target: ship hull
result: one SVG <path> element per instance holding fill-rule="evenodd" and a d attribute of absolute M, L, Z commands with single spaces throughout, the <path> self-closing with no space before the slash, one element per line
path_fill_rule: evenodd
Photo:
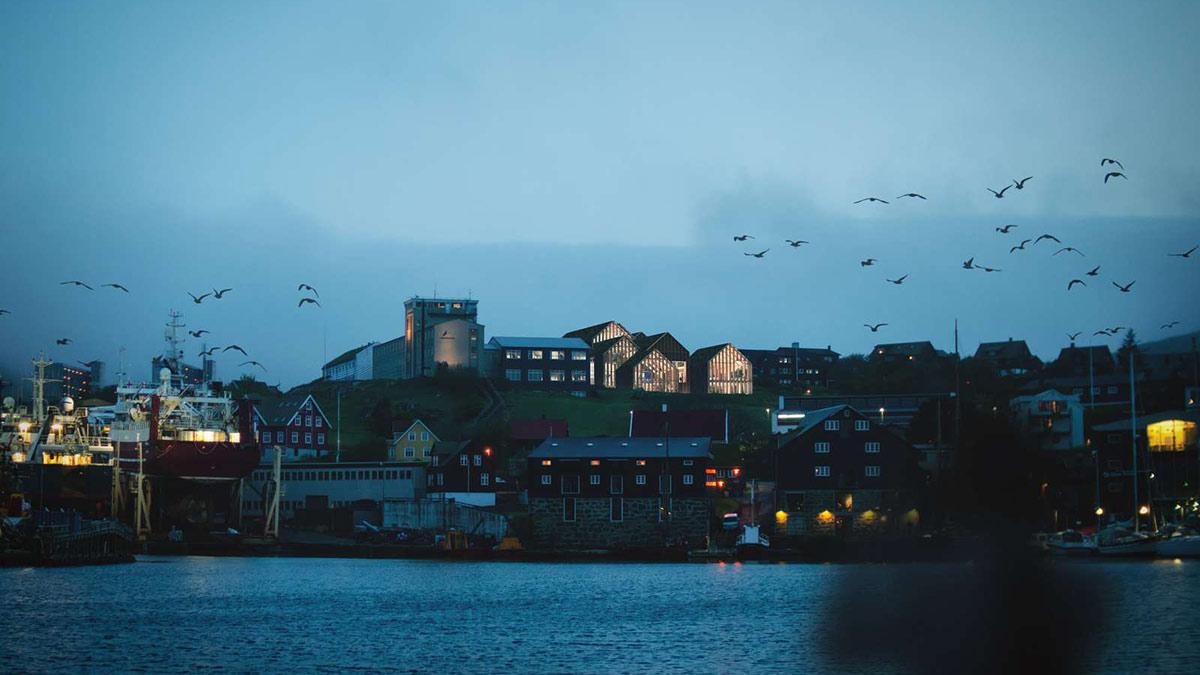
<path fill-rule="evenodd" d="M 226 442 L 206 442 L 163 440 L 142 443 L 142 453 L 145 474 L 205 482 L 233 481 L 247 476 L 259 464 L 260 452 L 255 444 L 238 444 Z M 139 457 L 137 443 L 119 443 L 117 452 L 123 471 L 132 472 L 138 470 Z"/>

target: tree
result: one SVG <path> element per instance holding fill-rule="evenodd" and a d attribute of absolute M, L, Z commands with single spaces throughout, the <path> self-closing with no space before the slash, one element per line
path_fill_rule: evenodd
<path fill-rule="evenodd" d="M 1140 352 L 1135 332 L 1131 327 L 1126 333 L 1121 345 L 1117 353 L 1118 361 L 1123 364 L 1128 364 L 1127 360 L 1131 354 L 1135 356 Z"/>

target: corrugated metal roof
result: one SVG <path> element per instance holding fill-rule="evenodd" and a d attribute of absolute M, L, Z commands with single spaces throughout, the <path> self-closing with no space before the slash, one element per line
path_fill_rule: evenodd
<path fill-rule="evenodd" d="M 568 438 L 550 438 L 539 445 L 528 457 L 542 459 L 567 459 L 608 458 L 615 459 L 679 457 L 710 457 L 710 439 L 702 437 L 656 438 L 584 437 Z"/>
<path fill-rule="evenodd" d="M 588 343 L 579 338 L 537 337 L 494 336 L 489 340 L 489 344 L 494 343 L 502 348 L 581 349 L 585 350 L 589 348 Z"/>

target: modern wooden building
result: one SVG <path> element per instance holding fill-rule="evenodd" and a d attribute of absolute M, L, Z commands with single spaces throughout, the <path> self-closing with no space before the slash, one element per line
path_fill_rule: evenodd
<path fill-rule="evenodd" d="M 626 334 L 592 344 L 594 385 L 598 387 L 611 389 L 617 387 L 617 371 L 638 352 L 638 348 L 634 340 Z"/>
<path fill-rule="evenodd" d="M 654 348 L 639 350 L 617 369 L 615 381 L 618 388 L 629 388 L 652 392 L 678 392 L 680 385 L 678 371 L 673 361 Z"/>
<path fill-rule="evenodd" d="M 753 369 L 749 360 L 732 344 L 726 343 L 696 350 L 689 360 L 689 371 L 691 375 L 691 389 L 693 393 L 749 395 L 753 393 Z"/>
<path fill-rule="evenodd" d="M 530 454 L 527 461 L 529 510 L 533 528 L 532 548 L 574 550 L 654 548 L 685 543 L 692 548 L 702 547 L 709 530 L 709 493 L 705 483 L 711 459 L 709 438 L 549 438 Z"/>
<path fill-rule="evenodd" d="M 639 350 L 656 350 L 673 363 L 677 372 L 677 384 L 676 391 L 683 392 L 688 392 L 688 367 L 689 351 L 673 336 L 665 331 L 657 334 L 647 335 L 640 333 L 634 333 L 633 337 L 638 346 Z"/>
<path fill-rule="evenodd" d="M 873 418 L 848 405 L 840 405 L 808 412 L 800 425 L 792 431 L 777 438 L 777 501 L 776 528 L 778 534 L 791 536 L 876 534 L 884 532 L 909 532 L 919 521 L 916 491 L 920 484 L 917 450 L 889 429 L 876 424 Z"/>

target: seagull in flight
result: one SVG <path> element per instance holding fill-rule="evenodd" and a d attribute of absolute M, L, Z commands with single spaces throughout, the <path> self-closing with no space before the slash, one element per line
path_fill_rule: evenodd
<path fill-rule="evenodd" d="M 1004 188 L 998 192 L 990 188 L 987 188 L 989 192 L 990 192 L 998 199 L 1003 198 L 1006 191 L 1012 187 L 1011 185 L 1004 187 Z"/>
<path fill-rule="evenodd" d="M 56 340 L 56 344 L 64 346 L 71 344 L 72 340 L 68 338 L 61 338 Z"/>
<path fill-rule="evenodd" d="M 995 228 L 995 231 L 1003 234 L 1007 234 L 1012 228 L 1019 227 L 1014 224 L 1007 224 L 1003 226 Z"/>
<path fill-rule="evenodd" d="M 869 266 L 873 266 L 878 260 L 873 258 L 869 258 L 864 260 L 860 261 L 860 266 L 865 267 Z"/>
<path fill-rule="evenodd" d="M 736 242 L 740 242 L 755 238 L 754 236 L 747 234 L 740 235 L 735 235 L 732 239 Z"/>
<path fill-rule="evenodd" d="M 206 350 L 200 351 L 198 355 L 201 357 L 205 357 L 210 356 L 220 349 L 220 347 L 213 347 Z"/>
<path fill-rule="evenodd" d="M 1076 283 L 1086 287 L 1087 285 L 1083 280 L 1079 279 L 1072 279 L 1067 286 L 1067 290 L 1070 291 Z"/>
<path fill-rule="evenodd" d="M 1114 171 L 1106 174 L 1104 178 L 1104 182 L 1106 185 L 1110 178 L 1119 177 L 1127 180 L 1127 177 L 1122 172 Z"/>
<path fill-rule="evenodd" d="M 1051 240 L 1057 243 L 1062 243 L 1057 237 L 1049 234 L 1043 234 L 1036 238 L 1034 242 L 1035 245 L 1043 240 Z"/>
<path fill-rule="evenodd" d="M 1053 254 L 1055 256 L 1063 252 L 1073 252 L 1078 254 L 1082 257 L 1086 257 L 1082 252 L 1075 248 L 1069 246 L 1061 248 Z"/>
<path fill-rule="evenodd" d="M 188 291 L 188 294 L 192 299 L 194 303 L 198 305 L 201 304 L 202 300 L 212 294 L 210 293 L 205 293 L 198 297 Z"/>
<path fill-rule="evenodd" d="M 801 240 L 795 240 L 785 239 L 785 242 L 790 246 L 794 248 L 800 247 L 802 245 L 811 243 L 809 241 Z"/>
<path fill-rule="evenodd" d="M 314 294 L 317 298 L 321 297 L 315 288 L 305 283 L 300 283 L 297 288 L 298 291 L 305 290 L 310 292 Z"/>
<path fill-rule="evenodd" d="M 215 299 L 222 299 L 224 294 L 233 290 L 232 288 L 226 288 L 220 290 L 214 289 L 212 294 Z"/>
<path fill-rule="evenodd" d="M 906 274 L 896 279 L 885 279 L 890 283 L 897 285 L 902 285 L 907 277 L 910 275 Z"/>
<path fill-rule="evenodd" d="M 1167 254 L 1171 257 L 1189 258 L 1200 246 L 1193 246 L 1192 248 L 1182 253 L 1173 253 Z"/>
<path fill-rule="evenodd" d="M 8 314 L 11 314 L 10 310 L 4 309 L 0 309 L 0 316 Z"/>
<path fill-rule="evenodd" d="M 980 267 L 977 267 L 977 269 L 981 269 L 987 273 L 997 272 L 1001 272 L 1002 270 L 998 268 L 992 268 L 984 266 Z"/>
<path fill-rule="evenodd" d="M 969 270 L 975 268 L 974 263 L 973 265 L 974 258 L 972 257 L 962 263 L 962 267 Z"/>
<path fill-rule="evenodd" d="M 1073 334 L 1067 334 L 1068 338 L 1073 344 L 1075 341 L 1081 333 L 1082 332 L 1077 332 Z"/>
<path fill-rule="evenodd" d="M 766 249 L 757 253 L 744 253 L 745 257 L 746 256 L 757 258 L 763 258 L 770 249 Z"/>
<path fill-rule="evenodd" d="M 1179 321 L 1173 321 L 1168 323 L 1161 326 L 1162 329 L 1169 329 L 1174 327 L 1179 324 Z"/>
<path fill-rule="evenodd" d="M 232 350 L 238 351 L 243 354 L 244 357 L 249 355 L 239 345 L 233 344 L 235 345 L 230 345 L 223 348 L 221 352 L 226 352 Z"/>
<path fill-rule="evenodd" d="M 1123 293 L 1129 293 L 1131 288 L 1137 281 L 1132 281 L 1127 284 L 1123 286 L 1116 282 L 1112 282 L 1113 285 Z"/>
<path fill-rule="evenodd" d="M 920 194 L 914 192 L 910 192 L 896 197 L 896 199 L 905 198 L 918 198 L 922 200 L 926 200 L 926 197 Z"/>
<path fill-rule="evenodd" d="M 1098 331 L 1094 331 L 1093 336 L 1111 336 L 1112 334 L 1106 330 L 1102 330 Z"/>
<path fill-rule="evenodd" d="M 1014 179 L 1013 186 L 1018 190 L 1022 190 L 1025 184 L 1028 180 L 1032 179 L 1032 175 L 1023 179 L 1017 180 Z"/>
<path fill-rule="evenodd" d="M 188 334 L 195 338 L 199 338 L 206 334 L 211 332 L 205 329 L 196 330 L 196 331 L 188 330 Z"/>
<path fill-rule="evenodd" d="M 1120 161 L 1115 159 L 1107 158 L 1103 158 L 1100 163 L 1102 167 L 1107 165 L 1114 164 L 1123 170 L 1124 168 Z"/>
<path fill-rule="evenodd" d="M 250 360 L 251 361 L 247 361 L 240 363 L 238 367 L 253 366 L 261 367 L 264 372 L 268 370 L 260 363 L 256 361 Z"/>
<path fill-rule="evenodd" d="M 1125 330 L 1125 326 L 1116 326 L 1116 327 L 1109 329 L 1110 334 L 1115 335 L 1119 333 L 1120 331 Z"/>
<path fill-rule="evenodd" d="M 878 332 L 879 328 L 889 325 L 888 323 L 879 323 L 874 325 L 868 324 L 862 324 L 866 327 L 873 333 Z"/>
<path fill-rule="evenodd" d="M 1025 250 L 1025 246 L 1029 243 L 1033 241 L 1032 239 L 1024 239 L 1018 246 L 1014 246 L 1010 248 L 1010 254 L 1018 250 Z"/>
<path fill-rule="evenodd" d="M 1098 276 L 1099 271 L 1101 268 L 1101 266 L 1097 266 L 1085 274 L 1088 276 L 1092 276 L 1093 277 Z"/>
<path fill-rule="evenodd" d="M 102 285 L 102 287 L 108 287 L 125 292 L 125 293 L 129 293 L 129 290 L 124 286 L 118 283 L 107 283 Z"/>
<path fill-rule="evenodd" d="M 307 303 L 311 303 L 317 305 L 319 308 L 321 305 L 316 299 L 310 298 L 302 298 L 298 303 L 297 307 L 301 307 Z"/>
<path fill-rule="evenodd" d="M 852 203 L 857 204 L 864 202 L 876 202 L 884 204 L 889 204 L 889 202 L 885 200 L 872 196 L 870 197 L 862 198 Z"/>
<path fill-rule="evenodd" d="M 83 287 L 89 290 L 94 290 L 94 288 L 87 284 L 81 281 L 75 280 L 67 281 L 60 282 L 60 285 L 73 285 L 79 287 Z"/>

